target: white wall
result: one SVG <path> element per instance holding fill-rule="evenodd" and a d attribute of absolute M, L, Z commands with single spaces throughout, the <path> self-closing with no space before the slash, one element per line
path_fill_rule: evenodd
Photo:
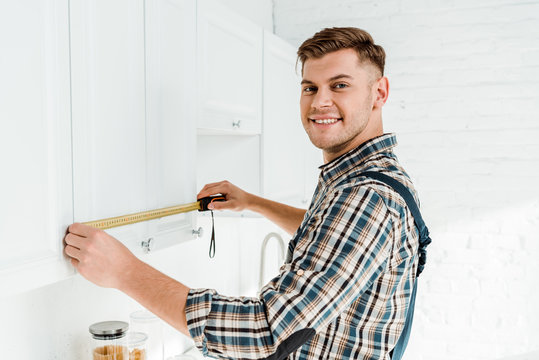
<path fill-rule="evenodd" d="M 390 96 L 383 113 L 386 131 L 398 132 L 398 156 L 415 181 L 422 201 L 422 210 L 430 228 L 434 242 L 430 247 L 427 267 L 420 280 L 414 327 L 406 359 L 422 360 L 493 359 L 539 350 L 539 260 L 539 124 L 539 2 L 511 0 L 439 1 L 417 0 L 362 1 L 340 0 L 329 2 L 320 0 L 298 1 L 274 0 L 274 20 L 276 34 L 297 45 L 323 27 L 338 26 L 354 26 L 366 29 L 387 52 L 386 73 L 390 82 Z"/>

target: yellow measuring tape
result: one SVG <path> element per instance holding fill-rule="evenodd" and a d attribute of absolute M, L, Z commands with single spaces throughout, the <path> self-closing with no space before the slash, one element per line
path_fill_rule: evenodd
<path fill-rule="evenodd" d="M 222 195 L 214 195 L 202 198 L 195 202 L 186 204 L 146 211 L 120 216 L 87 222 L 82 223 L 99 229 L 107 229 L 159 218 L 192 211 L 196 210 L 203 211 L 208 210 L 208 205 L 215 201 L 225 201 L 226 197 Z"/>
<path fill-rule="evenodd" d="M 192 203 L 174 206 L 136 213 L 92 221 L 82 223 L 99 229 L 107 229 L 131 224 L 177 214 L 197 210 L 201 210 L 201 202 L 197 201 Z"/>

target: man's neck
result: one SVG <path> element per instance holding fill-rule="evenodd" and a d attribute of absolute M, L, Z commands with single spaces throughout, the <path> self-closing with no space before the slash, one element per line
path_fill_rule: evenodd
<path fill-rule="evenodd" d="M 383 135 L 383 129 L 381 126 L 375 130 L 377 131 L 372 131 L 366 132 L 364 131 L 351 141 L 342 149 L 336 152 L 328 152 L 324 150 L 323 153 L 324 163 L 326 164 L 335 159 L 352 150 L 356 148 L 362 144 L 376 137 Z"/>

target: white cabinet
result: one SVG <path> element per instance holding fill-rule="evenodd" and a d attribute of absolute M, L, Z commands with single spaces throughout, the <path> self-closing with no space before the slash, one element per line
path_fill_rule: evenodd
<path fill-rule="evenodd" d="M 74 181 L 74 208 L 76 221 L 88 221 L 196 201 L 194 150 L 196 146 L 196 80 L 195 76 L 196 54 L 196 6 L 194 0 L 119 0 L 115 2 L 74 0 L 71 4 L 71 21 Z M 112 235 L 122 240 L 134 250 L 139 249 L 141 241 L 152 237 L 156 249 L 191 238 L 193 214 L 180 214 L 169 217 L 107 230 Z"/>
<path fill-rule="evenodd" d="M 147 116 L 146 135 L 148 187 L 148 208 L 161 208 L 196 201 L 196 84 L 196 0 L 146 0 L 146 84 Z M 196 213 L 186 213 L 149 221 L 149 237 L 153 238 L 157 249 L 191 237 Z"/>
<path fill-rule="evenodd" d="M 321 159 L 320 151 L 311 144 L 303 128 L 301 121 L 299 104 L 301 75 L 301 64 L 298 64 L 297 73 L 295 68 L 296 60 L 296 49 L 285 41 L 266 31 L 264 35 L 263 108 L 262 177 L 263 193 L 265 197 L 299 207 L 305 207 L 314 190 L 313 181 L 316 185 L 317 178 L 316 174 L 318 163 L 317 159 Z"/>
<path fill-rule="evenodd" d="M 148 202 L 146 180 L 145 64 L 144 23 L 144 0 L 93 1 L 71 0 L 70 6 L 73 149 L 74 207 L 75 221 L 79 222 L 99 219 L 146 210 Z M 147 223 L 139 223 L 106 231 L 126 242 L 138 241 L 147 234 Z"/>
<path fill-rule="evenodd" d="M 262 30 L 259 26 L 236 14 L 215 0 L 198 0 L 198 39 L 199 73 L 200 84 L 199 91 L 199 117 L 198 121 L 199 133 L 206 134 L 257 134 L 261 132 Z"/>
<path fill-rule="evenodd" d="M 29 0 L 0 2 L 0 78 L 0 152 L 2 160 L 2 173 L 0 180 L 0 297 L 44 285 L 61 279 L 73 273 L 73 269 L 63 255 L 62 239 L 68 226 L 73 220 L 72 200 L 69 77 L 69 35 L 68 4 L 66 0 Z"/>
<path fill-rule="evenodd" d="M 212 0 L 199 0 L 197 14 L 198 77 L 199 81 L 198 98 L 198 124 L 197 169 L 198 189 L 208 182 L 228 180 L 250 192 L 260 195 L 260 143 L 262 108 L 262 49 L 263 35 L 262 28 L 230 10 L 219 2 Z"/>

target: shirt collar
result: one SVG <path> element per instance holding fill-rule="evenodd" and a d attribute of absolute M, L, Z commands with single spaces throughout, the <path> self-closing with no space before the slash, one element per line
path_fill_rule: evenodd
<path fill-rule="evenodd" d="M 353 168 L 358 166 L 365 162 L 367 158 L 368 158 L 375 154 L 391 150 L 397 143 L 395 134 L 389 133 L 371 139 L 363 143 L 357 147 L 325 164 L 318 168 L 322 170 L 320 175 L 323 181 L 327 183 L 343 174 L 348 172 Z"/>

